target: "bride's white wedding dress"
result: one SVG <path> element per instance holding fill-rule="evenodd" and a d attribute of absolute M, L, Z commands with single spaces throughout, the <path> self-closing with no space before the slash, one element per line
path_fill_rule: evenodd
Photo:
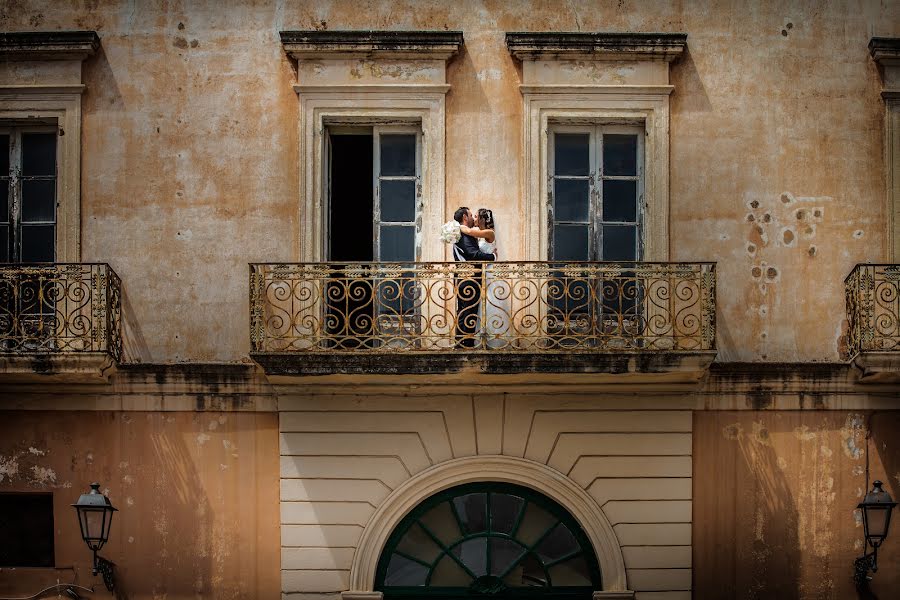
<path fill-rule="evenodd" d="M 483 329 L 481 333 L 483 347 L 495 349 L 507 348 L 511 345 L 510 316 L 510 282 L 496 279 L 494 273 L 494 266 L 487 262 L 485 266 L 485 288 L 482 305 L 484 312 L 482 316 Z M 493 243 L 478 237 L 479 250 L 485 253 L 496 254 L 497 249 L 496 238 Z"/>

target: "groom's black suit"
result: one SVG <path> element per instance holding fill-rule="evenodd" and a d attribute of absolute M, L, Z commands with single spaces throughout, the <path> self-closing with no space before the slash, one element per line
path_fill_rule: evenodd
<path fill-rule="evenodd" d="M 481 275 L 482 269 L 479 264 L 471 278 L 457 279 L 457 317 L 455 330 L 457 347 L 468 348 L 474 348 L 478 321 L 478 308 L 480 303 L 481 289 Z M 481 252 L 478 247 L 478 242 L 473 236 L 462 234 L 460 238 L 453 247 L 454 260 L 458 262 L 491 262 L 495 260 L 495 255 Z"/>

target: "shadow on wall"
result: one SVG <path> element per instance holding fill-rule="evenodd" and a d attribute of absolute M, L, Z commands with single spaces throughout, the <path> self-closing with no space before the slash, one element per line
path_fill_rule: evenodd
<path fill-rule="evenodd" d="M 869 416 L 869 426 L 871 433 L 868 447 L 870 470 L 869 490 L 873 480 L 880 479 L 884 484 L 884 489 L 890 493 L 895 502 L 900 500 L 900 428 L 900 411 L 883 412 L 875 411 Z M 868 589 L 861 592 L 860 598 L 885 600 L 895 596 L 900 582 L 900 519 L 900 511 L 895 507 L 890 534 L 879 552 L 879 572 L 874 574 Z"/>
<path fill-rule="evenodd" d="M 53 492 L 56 566 L 74 566 L 74 573 L 50 569 L 32 569 L 27 579 L 10 570 L 0 570 L 0 596 L 26 596 L 59 581 L 95 586 L 95 598 L 109 597 L 100 578 L 90 575 L 91 555 L 80 536 L 72 504 L 93 480 L 100 481 L 118 511 L 112 524 L 111 539 L 100 554 L 116 563 L 118 598 L 273 597 L 278 594 L 278 519 L 268 507 L 278 503 L 277 454 L 277 422 L 272 415 L 213 413 L 24 411 L 0 413 L 0 464 L 16 464 L 0 482 L 0 492 Z"/>
<path fill-rule="evenodd" d="M 828 598 L 889 597 L 900 583 L 900 550 L 895 538 L 889 538 L 879 556 L 880 567 L 871 586 L 874 596 L 859 596 L 852 580 L 854 559 L 862 553 L 863 528 L 857 506 L 865 492 L 865 435 L 868 413 L 825 411 L 724 411 L 694 413 L 694 511 L 693 542 L 694 592 L 697 598 Z M 892 495 L 899 485 L 900 453 L 891 446 L 900 431 L 900 415 L 876 413 L 869 453 L 871 478 L 891 479 Z"/>

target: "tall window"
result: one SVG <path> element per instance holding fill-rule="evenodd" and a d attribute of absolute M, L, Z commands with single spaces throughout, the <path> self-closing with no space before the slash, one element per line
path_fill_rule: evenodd
<path fill-rule="evenodd" d="M 366 127 L 330 127 L 328 136 L 329 174 L 329 195 L 328 256 L 331 261 L 361 261 L 410 262 L 417 259 L 416 233 L 421 211 L 421 133 L 417 128 L 388 126 Z"/>
<path fill-rule="evenodd" d="M 340 272 L 329 284 L 327 295 L 328 315 L 326 322 L 330 334 L 344 338 L 341 347 L 380 346 L 385 338 L 416 327 L 417 288 L 414 268 L 402 265 L 414 262 L 420 254 L 418 238 L 422 206 L 421 175 L 421 130 L 416 127 L 380 126 L 330 127 L 328 131 L 328 165 L 329 215 L 326 239 L 329 260 L 340 263 L 375 262 L 400 263 L 399 269 L 395 266 L 373 269 L 366 278 Z"/>
<path fill-rule="evenodd" d="M 56 255 L 57 189 L 57 140 L 55 128 L 4 126 L 0 125 L 0 262 L 53 262 Z"/>
<path fill-rule="evenodd" d="M 379 562 L 375 589 L 383 592 L 387 600 L 395 598 L 429 598 L 460 599 L 487 594 L 496 598 L 590 599 L 593 591 L 601 588 L 601 577 L 597 559 L 582 529 L 566 510 L 551 500 L 526 488 L 510 484 L 480 483 L 456 487 L 431 497 L 406 516 L 390 537 Z"/>
<path fill-rule="evenodd" d="M 642 257 L 643 149 L 643 129 L 635 127 L 596 125 L 592 126 L 558 126 L 551 130 L 550 173 L 552 200 L 550 204 L 550 259 L 562 261 L 638 261 Z"/>
<path fill-rule="evenodd" d="M 54 538 L 53 495 L 46 493 L 0 493 L 0 569 L 7 567 L 54 567 Z"/>

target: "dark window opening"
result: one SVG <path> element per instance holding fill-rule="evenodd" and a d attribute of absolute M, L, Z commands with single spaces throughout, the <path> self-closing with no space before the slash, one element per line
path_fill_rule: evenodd
<path fill-rule="evenodd" d="M 53 502 L 52 494 L 20 493 L 0 493 L 0 567 L 51 567 L 55 566 L 54 553 L 54 535 Z"/>

